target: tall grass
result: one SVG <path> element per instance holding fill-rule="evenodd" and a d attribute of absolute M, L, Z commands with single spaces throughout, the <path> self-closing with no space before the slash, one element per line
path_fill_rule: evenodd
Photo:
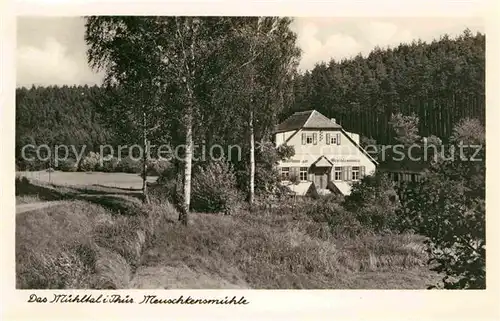
<path fill-rule="evenodd" d="M 153 205 L 143 209 L 133 216 L 118 215 L 98 205 L 83 201 L 73 201 L 64 205 L 16 215 L 16 288 L 26 289 L 103 288 L 126 288 L 132 274 L 138 263 L 144 247 L 151 243 L 165 213 L 172 210 L 168 205 Z"/>
<path fill-rule="evenodd" d="M 230 216 L 203 214 L 193 214 L 193 225 L 182 228 L 176 224 L 167 225 L 162 236 L 158 240 L 156 246 L 146 252 L 142 262 L 144 267 L 173 267 L 187 271 L 195 271 L 201 275 L 210 276 L 215 280 L 222 280 L 225 288 L 229 282 L 240 287 L 270 289 L 314 288 L 356 288 L 355 277 L 361 273 L 390 273 L 418 268 L 426 264 L 427 256 L 424 250 L 421 237 L 409 234 L 397 235 L 379 235 L 364 233 L 355 237 L 338 238 L 333 236 L 326 222 L 315 222 L 309 216 L 297 211 L 285 211 L 278 209 L 271 211 L 261 211 Z M 180 278 L 177 287 L 186 286 Z M 420 284 L 415 287 L 425 288 L 426 284 Z M 417 279 L 414 283 L 425 282 Z"/>

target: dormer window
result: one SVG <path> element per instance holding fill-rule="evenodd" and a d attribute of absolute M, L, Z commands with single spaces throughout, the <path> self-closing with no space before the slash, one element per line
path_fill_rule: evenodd
<path fill-rule="evenodd" d="M 327 133 L 326 136 L 326 144 L 329 145 L 340 145 L 340 133 Z"/>
<path fill-rule="evenodd" d="M 302 133 L 302 145 L 311 145 L 309 144 L 317 145 L 317 133 Z"/>

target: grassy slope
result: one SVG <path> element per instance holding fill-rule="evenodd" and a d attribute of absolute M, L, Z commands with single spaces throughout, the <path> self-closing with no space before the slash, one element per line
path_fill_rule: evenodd
<path fill-rule="evenodd" d="M 331 239 L 325 227 L 300 215 L 261 212 L 234 216 L 221 216 L 205 214 L 193 214 L 192 226 L 182 227 L 176 224 L 167 223 L 155 246 L 145 251 L 139 268 L 131 284 L 134 288 L 256 288 L 279 289 L 321 288 L 330 289 L 360 288 L 369 289 L 423 289 L 437 281 L 437 274 L 430 272 L 425 263 L 427 258 L 420 237 L 412 235 L 362 236 L 356 239 Z"/>
<path fill-rule="evenodd" d="M 72 201 L 60 206 L 23 213 L 16 216 L 16 287 L 23 289 L 96 288 L 127 288 L 132 274 L 138 264 L 143 249 L 154 242 L 156 228 L 166 212 L 172 210 L 168 205 L 145 208 L 135 216 L 126 216 L 114 214 L 101 206 L 84 201 Z"/>
<path fill-rule="evenodd" d="M 437 281 L 437 276 L 428 269 L 421 237 L 411 235 L 362 235 L 355 238 L 332 237 L 324 223 L 317 223 L 292 207 L 258 211 L 250 214 L 244 211 L 237 215 L 227 216 L 193 213 L 192 224 L 186 228 L 177 223 L 177 214 L 169 204 L 156 204 L 145 208 L 125 197 L 112 198 L 110 204 L 108 195 L 99 194 L 108 191 L 97 189 L 97 194 L 91 195 L 87 188 L 86 195 L 95 198 L 89 201 L 72 201 L 66 205 L 20 214 L 16 218 L 16 267 L 18 288 L 258 288 L 281 289 L 308 288 L 423 289 Z M 56 187 L 58 195 L 74 195 L 75 187 Z M 126 208 L 131 216 L 118 215 L 109 209 L 116 207 Z"/>

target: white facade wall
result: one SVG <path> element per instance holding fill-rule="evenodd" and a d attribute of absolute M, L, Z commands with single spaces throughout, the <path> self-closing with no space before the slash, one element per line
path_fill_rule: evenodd
<path fill-rule="evenodd" d="M 295 155 L 290 159 L 279 163 L 279 167 L 310 167 L 319 157 L 324 156 L 333 163 L 333 167 L 338 166 L 342 167 L 349 166 L 364 166 L 365 170 L 365 175 L 369 175 L 373 174 L 376 168 L 375 164 L 371 161 L 369 157 L 362 152 L 359 147 L 354 144 L 342 131 L 333 129 L 329 130 L 323 130 L 301 129 L 294 136 L 295 130 L 276 134 L 276 145 L 278 146 L 284 143 L 289 137 L 293 136 L 287 144 L 295 148 Z M 316 144 L 302 144 L 302 133 L 311 134 L 316 133 Z M 340 144 L 337 145 L 327 144 L 326 141 L 327 134 L 334 135 L 340 134 Z M 359 134 L 354 134 L 353 140 L 359 141 Z"/>

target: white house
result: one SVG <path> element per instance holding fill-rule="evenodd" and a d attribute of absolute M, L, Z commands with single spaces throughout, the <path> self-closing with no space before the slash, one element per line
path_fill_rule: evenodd
<path fill-rule="evenodd" d="M 275 142 L 276 146 L 284 144 L 295 147 L 295 156 L 279 163 L 283 184 L 287 185 L 298 194 L 306 194 L 310 189 L 313 182 L 316 190 L 321 194 L 334 192 L 346 195 L 350 194 L 351 184 L 365 175 L 373 174 L 378 163 L 359 145 L 359 135 L 345 131 L 334 119 L 329 119 L 315 110 L 310 110 L 301 112 L 296 112 L 275 128 Z M 297 184 L 291 184 L 289 180 L 293 176 L 299 179 Z"/>

